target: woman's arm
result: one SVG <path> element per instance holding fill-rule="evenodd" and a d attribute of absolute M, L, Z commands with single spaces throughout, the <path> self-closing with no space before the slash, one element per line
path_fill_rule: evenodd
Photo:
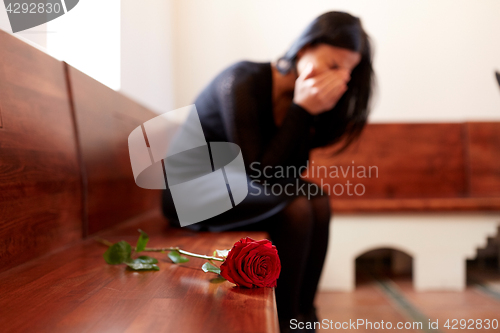
<path fill-rule="evenodd" d="M 273 167 L 285 164 L 299 146 L 309 139 L 310 131 L 314 117 L 299 105 L 292 103 L 281 125 L 269 141 L 265 143 L 263 130 L 259 116 L 256 90 L 259 89 L 252 77 L 247 78 L 235 72 L 220 82 L 222 89 L 219 89 L 219 98 L 223 120 L 230 140 L 240 146 L 247 169 L 252 162 L 259 162 L 260 169 L 269 166 Z"/>

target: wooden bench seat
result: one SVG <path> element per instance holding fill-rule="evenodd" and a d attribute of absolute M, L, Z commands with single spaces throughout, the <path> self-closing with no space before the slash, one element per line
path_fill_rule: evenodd
<path fill-rule="evenodd" d="M 205 260 L 194 258 L 183 264 L 173 264 L 164 252 L 150 254 L 159 259 L 160 271 L 136 272 L 127 269 L 125 265 L 107 265 L 102 256 L 107 247 L 90 238 L 0 274 L 0 326 L 4 332 L 105 332 L 109 331 L 128 332 L 279 332 L 273 288 L 258 288 L 250 289 L 238 287 L 226 281 L 221 283 L 209 282 L 218 275 L 211 273 L 205 273 L 200 269 Z M 157 212 L 150 212 L 97 235 L 114 242 L 124 240 L 134 245 L 138 234 L 137 229 L 147 230 L 150 235 L 149 246 L 154 247 L 176 246 L 197 253 L 211 255 L 213 250 L 231 248 L 234 242 L 245 236 L 261 239 L 266 237 L 265 233 L 253 232 L 197 233 L 186 229 L 168 228 L 164 218 Z"/>
<path fill-rule="evenodd" d="M 466 211 L 500 211 L 500 198 L 490 198 L 487 197 L 483 198 L 416 198 L 380 199 L 334 200 L 332 197 L 331 206 L 335 212 L 348 214 L 353 213 L 407 212 L 443 212 Z"/>
<path fill-rule="evenodd" d="M 209 280 L 217 275 L 201 271 L 203 260 L 194 258 L 182 265 L 172 264 L 165 253 L 151 254 L 159 259 L 160 271 L 132 272 L 122 265 L 107 265 L 103 257 L 106 247 L 92 239 L 98 235 L 114 242 L 124 240 L 135 243 L 139 227 L 150 235 L 150 246 L 178 246 L 188 251 L 210 255 L 216 249 L 228 249 L 242 237 L 267 238 L 267 234 L 259 232 L 197 233 L 189 230 L 170 228 L 160 212 L 160 191 L 139 188 L 134 181 L 128 150 L 128 136 L 133 129 L 157 115 L 115 91 L 108 88 L 65 63 L 59 61 L 0 30 L 0 330 L 7 332 L 99 332 L 112 331 L 145 332 L 278 332 L 274 288 L 241 289 L 228 282 L 214 283 Z"/>

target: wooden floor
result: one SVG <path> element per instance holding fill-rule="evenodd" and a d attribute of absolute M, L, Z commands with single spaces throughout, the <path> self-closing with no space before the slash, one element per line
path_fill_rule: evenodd
<path fill-rule="evenodd" d="M 444 332 L 448 331 L 491 332 L 500 332 L 500 273 L 496 270 L 469 270 L 468 275 L 468 285 L 465 292 L 430 292 L 418 293 L 413 290 L 411 276 L 406 276 L 368 275 L 358 274 L 356 291 L 352 293 L 328 292 L 322 292 L 317 296 L 316 303 L 320 322 L 325 319 L 334 326 L 336 322 L 346 322 L 362 319 L 366 322 L 379 323 L 383 320 L 385 326 L 388 321 L 393 325 L 392 330 L 397 331 L 396 326 L 398 322 L 404 323 L 409 322 L 417 329 L 401 329 L 405 332 Z M 499 322 L 497 329 L 489 328 L 460 329 L 460 319 L 467 320 L 467 327 L 473 322 L 469 319 L 482 319 L 484 324 L 486 319 L 495 319 Z M 360 332 L 392 331 L 387 329 L 371 329 L 363 323 L 355 331 Z M 456 329 L 449 329 L 443 326 L 449 320 L 457 319 Z M 428 328 L 429 321 L 434 322 L 438 321 L 438 330 Z M 422 329 L 412 323 L 421 321 Z M 330 331 L 321 328 L 320 331 Z"/>

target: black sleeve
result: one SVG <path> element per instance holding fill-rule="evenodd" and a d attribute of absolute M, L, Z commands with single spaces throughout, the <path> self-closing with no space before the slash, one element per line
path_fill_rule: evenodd
<path fill-rule="evenodd" d="M 269 142 L 264 142 L 259 118 L 257 94 L 255 92 L 260 88 L 255 86 L 251 79 L 238 79 L 238 75 L 233 74 L 221 81 L 218 96 L 223 120 L 229 139 L 240 146 L 247 170 L 251 162 L 260 162 L 256 169 L 268 166 L 274 167 L 280 165 L 284 165 L 303 140 L 308 140 L 313 120 L 313 116 L 297 104 L 292 103 L 281 125 Z"/>
<path fill-rule="evenodd" d="M 310 145 L 311 149 L 322 147 L 333 144 L 339 141 L 342 137 L 346 130 L 346 123 L 345 119 L 338 109 L 334 109 L 315 116 L 313 122 L 314 134 Z"/>

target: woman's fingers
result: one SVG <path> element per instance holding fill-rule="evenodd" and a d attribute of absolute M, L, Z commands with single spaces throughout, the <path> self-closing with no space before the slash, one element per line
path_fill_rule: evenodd
<path fill-rule="evenodd" d="M 321 90 L 326 89 L 332 85 L 336 85 L 340 82 L 344 82 L 346 85 L 350 78 L 349 73 L 344 71 L 336 70 L 328 70 L 315 77 L 308 79 L 308 81 L 311 81 L 311 85 Z"/>
<path fill-rule="evenodd" d="M 313 81 L 315 86 L 319 87 L 330 81 L 335 79 L 338 76 L 336 72 L 332 70 L 327 70 L 315 76 L 309 78 L 309 80 Z"/>
<path fill-rule="evenodd" d="M 344 80 L 340 78 L 337 78 L 333 80 L 328 82 L 328 84 L 326 84 L 320 88 L 320 96 L 322 97 L 329 96 L 333 93 L 331 92 L 338 90 L 338 87 L 343 88 L 347 86 L 347 84 Z"/>
<path fill-rule="evenodd" d="M 347 85 L 343 84 L 336 86 L 326 94 L 323 97 L 328 109 L 330 109 L 334 107 L 340 99 L 342 96 L 347 90 Z"/>
<path fill-rule="evenodd" d="M 310 63 L 308 63 L 296 81 L 293 101 L 305 109 L 312 114 L 318 114 L 331 109 L 336 103 L 347 88 L 347 83 L 350 79 L 348 71 L 340 70 L 327 70 L 317 75 L 314 70 L 314 66 Z"/>
<path fill-rule="evenodd" d="M 310 62 L 308 63 L 307 63 L 305 68 L 298 78 L 298 79 L 305 80 L 306 80 L 313 77 L 314 71 L 314 67 L 312 63 Z"/>
<path fill-rule="evenodd" d="M 327 81 L 324 81 L 319 89 L 318 96 L 325 104 L 325 106 L 329 109 L 333 107 L 341 96 L 347 89 L 347 82 L 344 77 L 340 75 L 336 75 L 335 77 Z"/>
<path fill-rule="evenodd" d="M 324 90 L 328 90 L 332 87 L 344 82 L 344 80 L 337 75 L 333 74 L 334 75 L 329 75 L 327 78 L 322 80 L 318 82 L 316 82 L 315 86 L 319 89 L 323 91 Z"/>

